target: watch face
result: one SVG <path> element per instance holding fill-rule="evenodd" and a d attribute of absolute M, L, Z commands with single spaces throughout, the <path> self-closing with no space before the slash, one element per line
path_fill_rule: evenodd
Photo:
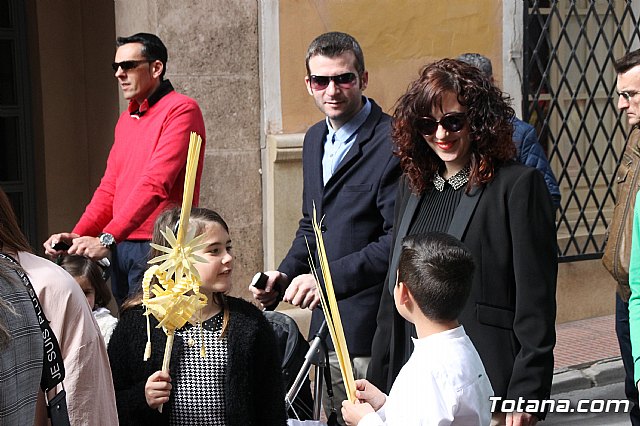
<path fill-rule="evenodd" d="M 106 247 L 109 247 L 114 244 L 115 240 L 113 236 L 111 234 L 105 233 L 100 235 L 99 239 L 101 244 Z"/>

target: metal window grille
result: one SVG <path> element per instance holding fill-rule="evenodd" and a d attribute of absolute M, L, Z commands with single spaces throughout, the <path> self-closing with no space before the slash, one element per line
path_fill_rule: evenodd
<path fill-rule="evenodd" d="M 624 0 L 526 0 L 524 10 L 523 119 L 534 125 L 560 185 L 562 201 L 557 217 L 559 259 L 563 262 L 601 258 L 606 236 L 606 229 L 611 218 L 615 200 L 614 180 L 629 130 L 625 118 L 617 111 L 616 76 L 613 66 L 614 60 L 637 47 L 640 40 L 638 25 L 638 1 Z"/>

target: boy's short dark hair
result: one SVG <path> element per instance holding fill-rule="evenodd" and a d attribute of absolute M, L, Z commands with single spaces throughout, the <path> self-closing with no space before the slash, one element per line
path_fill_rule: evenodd
<path fill-rule="evenodd" d="M 467 248 L 456 238 L 448 234 L 437 232 L 432 232 L 424 234 L 411 235 L 404 238 L 399 262 L 398 275 L 398 280 L 408 288 L 420 309 L 428 319 L 438 322 L 451 321 L 456 320 L 465 305 L 470 293 L 474 269 L 473 257 Z"/>

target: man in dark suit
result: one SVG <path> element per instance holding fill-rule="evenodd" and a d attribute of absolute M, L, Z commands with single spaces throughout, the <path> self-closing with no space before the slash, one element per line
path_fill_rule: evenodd
<path fill-rule="evenodd" d="M 391 120 L 374 101 L 361 95 L 367 86 L 368 77 L 361 48 L 354 38 L 345 33 L 331 32 L 318 37 L 310 44 L 306 57 L 306 87 L 319 109 L 326 115 L 326 119 L 312 126 L 305 136 L 303 148 L 303 191 L 302 218 L 290 249 L 277 271 L 267 271 L 269 278 L 265 291 L 251 288 L 255 298 L 267 308 L 274 308 L 280 298 L 296 306 L 313 310 L 309 336 L 315 335 L 323 320 L 322 309 L 315 309 L 319 303 L 315 280 L 310 270 L 306 240 L 315 254 L 315 241 L 311 223 L 315 204 L 317 219 L 323 218 L 324 241 L 348 347 L 356 378 L 363 378 L 368 365 L 382 287 L 387 271 L 397 181 L 401 173 L 398 160 L 393 154 L 390 134 Z M 346 398 L 333 348 L 329 342 L 333 381 L 339 381 L 338 389 L 334 386 L 335 400 L 338 405 Z"/>

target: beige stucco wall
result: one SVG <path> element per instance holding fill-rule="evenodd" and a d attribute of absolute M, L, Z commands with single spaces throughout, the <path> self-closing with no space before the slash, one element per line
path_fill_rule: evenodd
<path fill-rule="evenodd" d="M 312 124 L 322 118 L 313 103 L 304 86 L 305 67 L 304 60 L 307 47 L 316 36 L 328 31 L 342 31 L 353 35 L 360 43 L 364 53 L 366 66 L 369 72 L 369 86 L 365 93 L 376 100 L 388 112 L 412 79 L 416 77 L 421 67 L 434 59 L 456 56 L 461 53 L 473 51 L 485 54 L 496 64 L 501 64 L 502 34 L 502 9 L 500 1 L 464 2 L 464 6 L 452 8 L 450 2 L 415 0 L 391 1 L 349 0 L 280 0 L 280 52 L 283 129 L 285 133 L 303 132 Z"/>
<path fill-rule="evenodd" d="M 557 323 L 612 314 L 615 309 L 615 282 L 602 265 L 601 260 L 592 260 L 559 264 L 556 299 L 558 306 Z"/>

